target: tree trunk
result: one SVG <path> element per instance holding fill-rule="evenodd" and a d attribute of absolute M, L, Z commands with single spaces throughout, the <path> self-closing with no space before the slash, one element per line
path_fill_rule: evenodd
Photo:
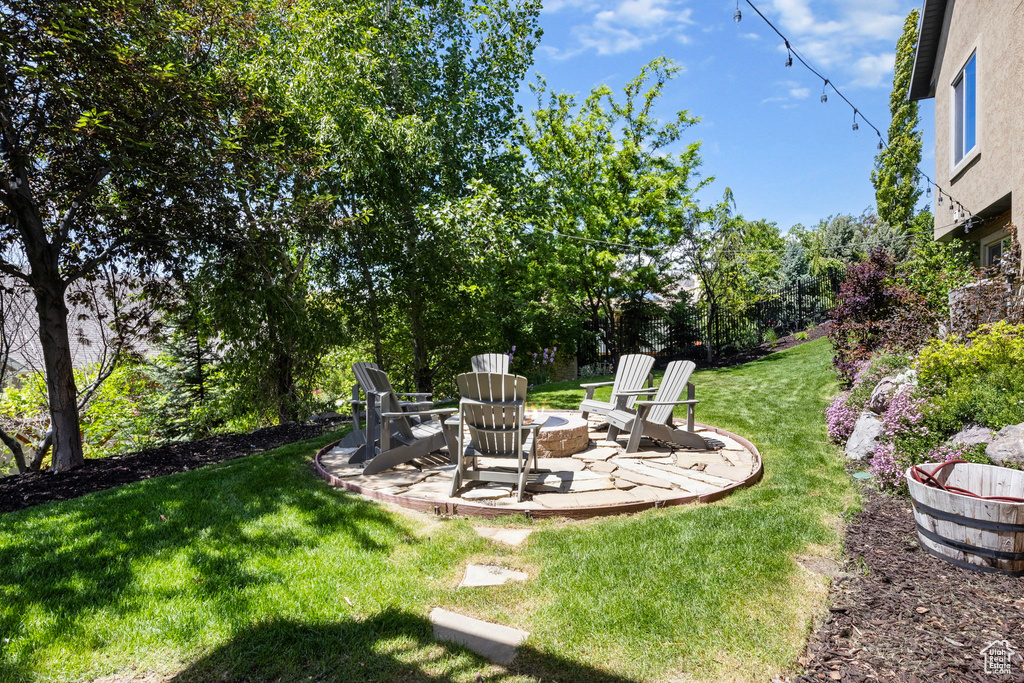
<path fill-rule="evenodd" d="M 68 471 L 84 464 L 74 371 L 68 331 L 68 310 L 64 297 L 65 287 L 54 266 L 52 272 L 38 272 L 33 264 L 32 283 L 36 298 L 36 308 L 39 319 L 39 339 L 42 347 L 50 411 L 53 449 L 52 468 L 54 472 Z"/>

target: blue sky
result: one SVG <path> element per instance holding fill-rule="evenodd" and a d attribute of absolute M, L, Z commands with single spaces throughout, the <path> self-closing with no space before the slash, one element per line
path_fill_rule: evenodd
<path fill-rule="evenodd" d="M 878 142 L 874 132 L 862 122 L 858 132 L 852 131 L 853 111 L 831 91 L 828 103 L 820 103 L 821 81 L 797 63 L 786 69 L 783 41 L 741 0 L 742 22 L 733 22 L 736 0 L 546 0 L 540 19 L 544 33 L 533 70 L 543 75 L 552 89 L 584 95 L 601 82 L 618 91 L 647 62 L 662 55 L 672 58 L 684 71 L 665 88 L 663 116 L 684 108 L 703 120 L 685 133 L 684 141 L 702 140 L 703 174 L 717 179 L 701 200 L 716 201 L 727 186 L 733 190 L 739 212 L 749 219 L 767 218 L 786 230 L 795 223 L 811 224 L 833 213 L 858 213 L 875 204 L 869 176 Z M 889 124 L 888 106 L 895 46 L 907 14 L 921 3 L 911 0 L 753 0 L 813 66 L 830 79 L 884 134 Z M 922 169 L 931 176 L 933 158 L 931 100 L 920 111 L 925 137 Z M 526 110 L 536 107 L 534 97 L 525 88 L 519 99 Z"/>

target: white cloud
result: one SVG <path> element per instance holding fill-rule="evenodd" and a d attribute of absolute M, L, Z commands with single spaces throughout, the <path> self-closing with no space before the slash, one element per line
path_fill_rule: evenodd
<path fill-rule="evenodd" d="M 772 0 L 766 9 L 769 17 L 815 67 L 829 70 L 834 78 L 845 76 L 849 85 L 873 88 L 887 86 L 894 61 L 893 52 L 907 13 L 914 5 L 906 0 L 818 0 L 812 4 L 810 0 Z M 779 45 L 779 51 L 784 52 L 786 47 Z"/>
<path fill-rule="evenodd" d="M 810 89 L 806 87 L 798 87 L 796 88 L 791 88 L 789 91 L 790 96 L 795 99 L 806 99 L 810 94 Z"/>
<path fill-rule="evenodd" d="M 680 7 L 676 0 L 618 0 L 612 8 L 595 11 L 595 7 L 583 4 L 583 0 L 552 0 L 556 11 L 572 3 L 577 7 L 585 7 L 587 13 L 593 13 L 587 22 L 576 25 L 571 29 L 578 46 L 559 51 L 560 59 L 577 54 L 583 51 L 592 51 L 600 55 L 613 55 L 637 50 L 648 44 L 669 36 L 686 45 L 690 40 L 685 30 L 694 23 L 692 17 L 693 9 Z"/>
<path fill-rule="evenodd" d="M 748 40 L 760 40 L 761 36 L 756 33 L 744 33 L 739 36 Z"/>

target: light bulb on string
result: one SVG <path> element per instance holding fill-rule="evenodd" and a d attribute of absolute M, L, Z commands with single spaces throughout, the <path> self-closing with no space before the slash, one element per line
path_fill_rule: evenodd
<path fill-rule="evenodd" d="M 791 49 L 788 40 L 784 40 L 787 51 L 787 56 L 785 64 L 786 67 L 792 67 L 793 63 L 793 59 Z"/>
<path fill-rule="evenodd" d="M 927 187 L 926 185 L 926 198 L 930 198 L 932 194 L 931 187 L 929 184 Z"/>
<path fill-rule="evenodd" d="M 859 128 L 859 125 L 857 121 L 857 113 L 858 113 L 857 109 L 854 109 L 853 118 L 852 130 L 856 132 Z"/>
<path fill-rule="evenodd" d="M 827 94 L 825 91 L 826 88 L 829 84 L 829 80 L 825 78 L 823 85 L 823 89 L 820 98 L 821 103 L 826 103 L 828 99 Z"/>
<path fill-rule="evenodd" d="M 941 191 L 939 191 L 937 195 L 937 204 L 938 206 L 942 206 L 943 202 L 943 197 Z"/>
<path fill-rule="evenodd" d="M 742 13 L 739 7 L 739 0 L 737 0 L 736 8 L 733 17 L 735 22 L 739 23 L 742 19 Z"/>
<path fill-rule="evenodd" d="M 877 145 L 877 149 L 880 150 L 880 151 L 884 149 L 884 145 L 882 140 L 880 137 Z"/>

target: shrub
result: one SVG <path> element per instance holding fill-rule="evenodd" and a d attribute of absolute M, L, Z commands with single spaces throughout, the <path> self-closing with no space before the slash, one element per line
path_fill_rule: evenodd
<path fill-rule="evenodd" d="M 935 241 L 929 232 L 914 245 L 910 258 L 898 267 L 900 279 L 908 289 L 923 298 L 925 306 L 938 317 L 943 319 L 949 314 L 948 297 L 950 291 L 974 281 L 978 276 L 972 264 L 970 247 L 961 240 L 953 240 L 947 243 Z"/>
<path fill-rule="evenodd" d="M 861 408 L 854 405 L 850 400 L 850 394 L 840 393 L 835 397 L 830 405 L 825 410 L 825 414 L 829 437 L 836 443 L 844 443 L 852 433 L 858 418 L 861 412 Z"/>
<path fill-rule="evenodd" d="M 804 341 L 808 339 L 808 334 L 806 331 L 796 332 L 795 337 L 797 340 Z"/>
<path fill-rule="evenodd" d="M 1001 387 L 1012 389 L 1020 385 L 1020 380 L 1024 378 L 1024 325 L 1014 325 L 1003 321 L 984 326 L 969 335 L 966 343 L 953 338 L 932 341 L 922 350 L 917 362 L 917 367 L 920 381 L 923 386 L 934 389 L 949 385 L 961 380 L 999 382 Z"/>
<path fill-rule="evenodd" d="M 872 353 L 882 346 L 885 325 L 899 301 L 898 293 L 890 286 L 889 281 L 894 272 L 894 261 L 885 249 L 874 249 L 867 261 L 848 265 L 846 280 L 841 284 L 838 298 L 839 302 L 831 314 L 832 326 L 828 334 L 834 350 L 833 362 L 840 380 L 848 384 L 852 382 L 859 362 L 868 359 Z"/>

